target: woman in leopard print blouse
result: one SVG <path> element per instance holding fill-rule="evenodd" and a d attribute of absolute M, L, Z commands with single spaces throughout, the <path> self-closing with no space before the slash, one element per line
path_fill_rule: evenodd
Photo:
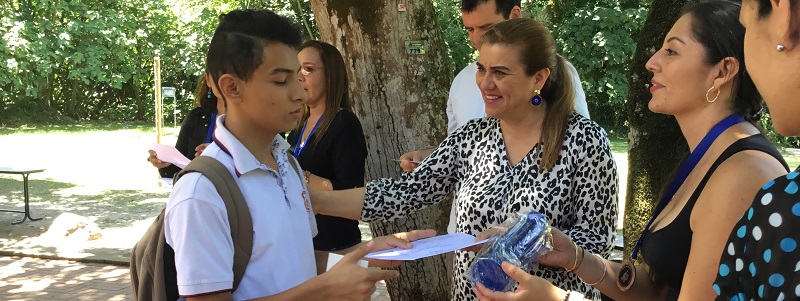
<path fill-rule="evenodd" d="M 500 224 L 517 212 L 536 211 L 546 214 L 552 226 L 561 230 L 589 252 L 609 256 L 616 227 L 618 182 L 617 172 L 606 133 L 597 124 L 573 112 L 573 91 L 568 72 L 564 72 L 564 60 L 556 53 L 553 38 L 544 26 L 530 19 L 514 19 L 497 24 L 483 36 L 476 80 L 482 92 L 488 117 L 471 121 L 446 138 L 418 167 L 396 179 L 380 179 L 369 182 L 365 188 L 331 192 L 312 192 L 314 207 L 318 213 L 371 221 L 397 219 L 442 201 L 450 192 L 455 192 L 456 224 L 458 231 L 475 235 Z M 599 293 L 572 274 L 559 269 L 536 265 L 528 272 L 543 278 L 564 289 L 582 292 L 588 297 L 599 300 Z M 476 253 L 457 250 L 452 286 L 453 300 L 477 300 L 465 275 Z"/>

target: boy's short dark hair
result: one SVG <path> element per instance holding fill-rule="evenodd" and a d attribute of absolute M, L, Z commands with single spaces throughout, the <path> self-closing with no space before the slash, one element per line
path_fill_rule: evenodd
<path fill-rule="evenodd" d="M 223 74 L 232 74 L 246 81 L 250 79 L 256 69 L 262 64 L 264 55 L 263 48 L 274 43 L 284 44 L 297 49 L 302 41 L 300 31 L 286 18 L 267 10 L 235 10 L 219 16 L 219 23 L 209 45 L 206 61 L 206 70 L 212 77 L 215 84 Z"/>
<path fill-rule="evenodd" d="M 512 10 L 514 6 L 521 6 L 521 0 L 461 0 L 461 8 L 462 12 L 473 12 L 478 6 L 488 2 L 489 1 L 494 1 L 496 5 L 496 12 L 502 14 L 505 19 L 509 19 Z"/>

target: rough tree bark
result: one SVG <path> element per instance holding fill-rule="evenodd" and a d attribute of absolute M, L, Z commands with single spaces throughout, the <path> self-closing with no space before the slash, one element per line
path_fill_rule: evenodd
<path fill-rule="evenodd" d="M 436 145 L 445 137 L 446 127 L 445 105 L 452 76 L 451 64 L 442 34 L 436 24 L 433 3 L 429 0 L 405 0 L 405 11 L 399 7 L 397 1 L 381 0 L 360 1 L 354 0 L 311 0 L 311 6 L 322 40 L 333 44 L 343 53 L 350 78 L 350 90 L 355 112 L 363 126 L 369 152 L 366 164 L 367 179 L 398 176 L 401 172 L 395 159 L 407 151 Z M 450 278 L 446 275 L 443 257 L 438 256 L 404 264 L 400 269 L 401 277 L 387 282 L 392 300 L 450 300 Z M 449 214 L 449 204 L 442 203 L 391 223 L 372 223 L 371 228 L 375 236 L 416 229 L 435 228 L 439 234 L 444 232 Z M 407 54 L 406 45 L 407 41 L 422 41 L 425 54 Z"/>
<path fill-rule="evenodd" d="M 645 23 L 639 34 L 636 51 L 632 63 L 631 73 L 629 79 L 630 90 L 626 107 L 630 124 L 629 139 L 629 170 L 624 224 L 625 256 L 628 258 L 654 208 L 654 204 L 659 201 L 662 188 L 666 185 L 672 172 L 688 152 L 688 147 L 673 116 L 652 113 L 647 107 L 651 97 L 648 88 L 652 75 L 644 66 L 654 52 L 660 49 L 666 34 L 680 15 L 681 10 L 688 0 L 653 0 Z"/>

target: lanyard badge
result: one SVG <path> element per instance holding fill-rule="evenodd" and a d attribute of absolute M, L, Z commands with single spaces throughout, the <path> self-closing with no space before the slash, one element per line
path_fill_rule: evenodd
<path fill-rule="evenodd" d="M 653 215 L 644 228 L 633 250 L 631 258 L 625 261 L 618 274 L 617 285 L 621 291 L 628 291 L 633 285 L 636 278 L 636 268 L 634 263 L 637 258 L 637 255 L 646 234 L 655 219 L 671 200 L 678 189 L 684 182 L 688 176 L 716 139 L 727 129 L 746 120 L 739 114 L 734 114 L 725 118 L 713 127 L 704 137 L 680 168 L 678 173 L 669 186 L 656 208 Z"/>

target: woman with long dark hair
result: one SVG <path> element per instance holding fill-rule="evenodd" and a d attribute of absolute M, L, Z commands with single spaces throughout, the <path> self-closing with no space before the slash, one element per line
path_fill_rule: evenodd
<path fill-rule="evenodd" d="M 292 146 L 293 153 L 304 170 L 309 187 L 324 190 L 339 190 L 364 186 L 365 159 L 367 155 L 366 144 L 360 121 L 352 112 L 348 89 L 348 78 L 342 55 L 333 45 L 318 41 L 308 41 L 301 46 L 298 56 L 300 67 L 299 80 L 309 97 L 303 102 L 305 109 L 298 126 L 288 135 L 287 140 Z M 327 252 L 344 250 L 361 243 L 361 236 L 357 221 L 336 217 L 318 214 L 316 218 L 319 232 L 314 238 L 314 244 L 318 273 L 322 273 L 327 265 Z"/>

